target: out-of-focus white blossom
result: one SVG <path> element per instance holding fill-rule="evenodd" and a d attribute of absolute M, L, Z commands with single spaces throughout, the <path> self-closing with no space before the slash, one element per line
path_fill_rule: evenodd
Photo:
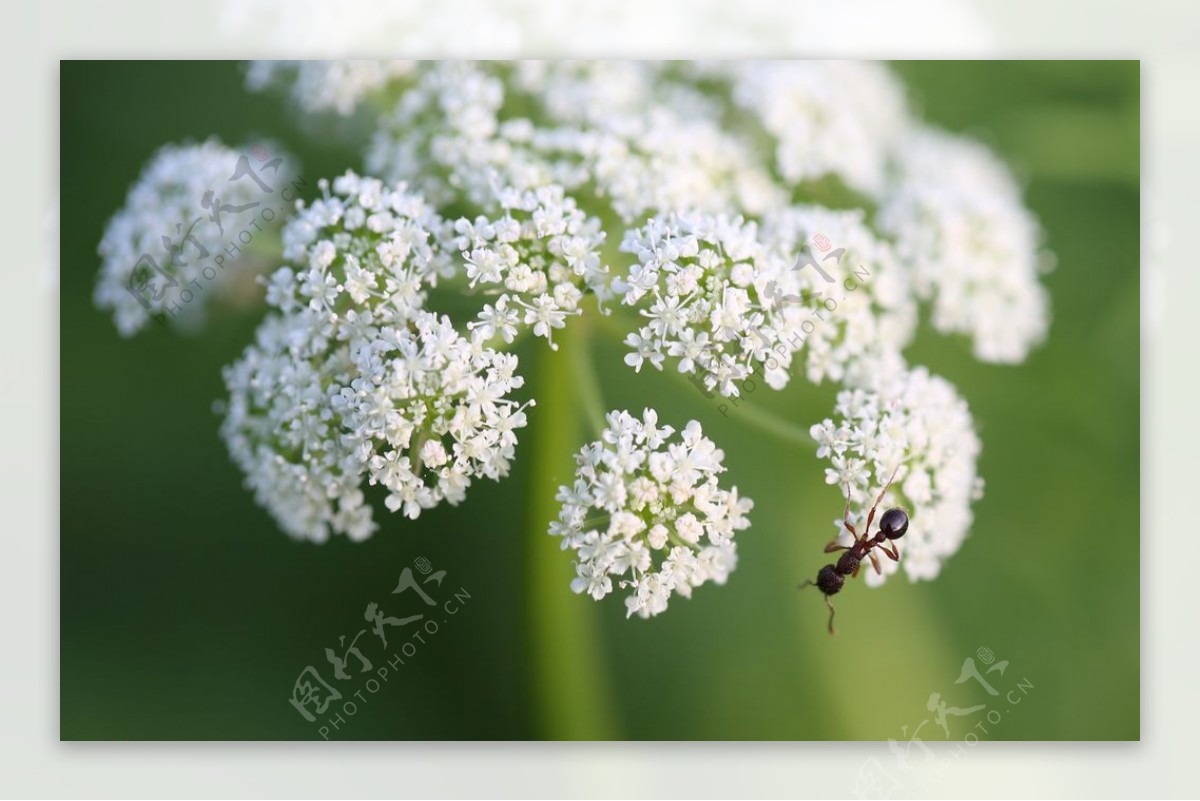
<path fill-rule="evenodd" d="M 1048 294 L 1038 279 L 1041 264 L 1039 224 L 1021 202 L 1020 191 L 1011 173 L 995 154 L 979 143 L 927 127 L 914 132 L 896 151 L 897 177 L 880 199 L 878 225 L 895 239 L 899 255 L 909 266 L 917 295 L 932 302 L 932 324 L 941 332 L 970 335 L 976 356 L 984 361 L 1010 363 L 1023 361 L 1032 347 L 1041 342 L 1048 328 Z"/>
<path fill-rule="evenodd" d="M 166 145 L 153 156 L 127 194 L 124 206 L 109 220 L 97 251 L 103 260 L 93 299 L 98 308 L 112 311 L 117 328 L 124 337 L 134 335 L 156 316 L 174 323 L 196 325 L 204 316 L 204 307 L 236 285 L 245 259 L 246 242 L 237 238 L 252 220 L 256 227 L 251 235 L 269 237 L 282 221 L 278 200 L 282 178 L 295 174 L 290 158 L 255 147 L 256 159 L 224 145 L 214 138 L 200 144 Z M 266 165 L 260 163 L 266 154 L 272 158 Z M 269 220 L 261 211 L 271 208 Z"/>
<path fill-rule="evenodd" d="M 529 137 L 534 152 L 551 161 L 565 158 L 582 166 L 588 179 L 627 223 L 675 208 L 716 213 L 734 208 L 745 214 L 759 214 L 786 201 L 787 193 L 776 184 L 751 143 L 725 121 L 723 103 L 662 62 L 559 62 L 521 62 L 513 79 L 518 89 L 536 98 L 550 123 Z"/>
<path fill-rule="evenodd" d="M 410 88 L 401 96 L 394 110 L 381 116 L 366 157 L 367 170 L 386 179 L 407 181 L 438 207 L 452 205 L 461 198 L 484 210 L 492 210 L 498 189 L 516 185 L 520 188 L 553 181 L 552 177 L 539 175 L 525 183 L 514 180 L 516 175 L 539 170 L 539 165 L 526 165 L 507 141 L 497 135 L 499 128 L 499 111 L 504 99 L 504 83 L 482 64 L 453 61 L 423 63 Z"/>
<path fill-rule="evenodd" d="M 887 68 L 877 63 L 857 61 L 745 61 L 734 66 L 733 99 L 775 139 L 775 164 L 782 177 L 793 185 L 835 174 L 848 186 L 866 194 L 880 191 L 884 185 L 888 157 L 909 124 L 903 87 Z"/>
<path fill-rule="evenodd" d="M 403 53 L 417 59 L 519 57 L 522 43 L 520 18 L 524 15 L 545 16 L 546 9 L 527 5 L 535 0 L 510 0 L 500 3 L 471 0 L 441 0 L 435 9 L 425 0 L 360 0 L 349 6 L 314 0 L 227 0 L 221 4 L 220 22 L 225 35 L 246 37 L 245 47 L 260 50 L 272 43 L 280 47 L 317 56 L 336 55 L 348 52 L 380 52 Z"/>
<path fill-rule="evenodd" d="M 383 89 L 394 80 L 410 75 L 415 67 L 415 62 L 403 60 L 350 60 L 304 61 L 261 60 L 249 62 L 246 80 L 248 88 L 255 91 L 261 91 L 272 85 L 290 84 L 290 94 L 299 107 L 308 112 L 332 111 L 347 116 L 368 96 Z"/>
<path fill-rule="evenodd" d="M 601 439 L 584 447 L 576 456 L 577 470 L 573 485 L 560 487 L 558 499 L 563 505 L 557 522 L 551 524 L 550 534 L 561 538 L 562 549 L 575 550 L 577 575 L 570 588 L 599 600 L 618 587 L 631 590 L 626 599 L 627 614 L 647 618 L 665 610 L 672 593 L 690 597 L 692 590 L 709 580 L 722 585 L 736 565 L 735 532 L 748 527 L 753 502 L 717 485 L 724 453 L 702 434 L 700 423 L 691 420 L 677 438 L 672 427 L 658 425 L 657 413 L 647 408 L 640 420 L 624 411 L 610 412 Z"/>
<path fill-rule="evenodd" d="M 907 372 L 879 375 L 871 388 L 843 390 L 837 397 L 835 417 L 810 428 L 818 447 L 817 456 L 828 460 L 826 482 L 843 490 L 850 488 L 851 519 L 859 533 L 863 532 L 867 513 L 887 479 L 895 473 L 895 479 L 879 510 L 898 505 L 906 508 L 911 521 L 906 534 L 891 543 L 900 549 L 901 563 L 881 558 L 882 576 L 867 568 L 866 583 L 876 587 L 901 566 L 912 580 L 935 579 L 944 561 L 959 549 L 973 522 L 971 503 L 982 495 L 982 481 L 977 475 L 976 465 L 980 446 L 967 405 L 950 383 L 919 366 Z M 840 519 L 835 521 L 842 544 L 850 545 L 852 538 Z"/>
<path fill-rule="evenodd" d="M 814 383 L 830 380 L 858 385 L 877 372 L 892 370 L 903 364 L 902 350 L 910 343 L 916 326 L 917 310 L 907 269 L 897 257 L 892 245 L 869 229 L 862 210 L 834 210 L 810 205 L 781 208 L 764 216 L 762 236 L 772 247 L 790 257 L 785 272 L 757 276 L 756 283 L 774 306 L 782 311 L 781 338 L 788 342 L 797 334 L 803 338 L 803 367 L 805 378 Z"/>
<path fill-rule="evenodd" d="M 895 56 L 919 58 L 933 50 L 995 50 L 998 35 L 984 13 L 960 0 L 922 0 L 902 7 L 882 1 L 863 6 L 840 6 L 814 0 L 743 0 L 732 8 L 726 0 L 661 0 L 628 4 L 605 4 L 564 0 L 551 6 L 539 0 L 443 0 L 434 8 L 425 0 L 360 0 L 349 7 L 318 0 L 223 0 L 219 5 L 223 40 L 235 40 L 244 48 L 283 47 L 318 56 L 348 52 L 401 52 L 418 58 L 518 58 L 533 51 L 549 58 L 570 58 L 581 52 L 602 52 L 612 56 L 640 58 L 647 52 L 665 53 L 710 51 L 736 58 L 756 53 L 812 53 L 858 48 L 864 43 L 886 45 Z"/>
<path fill-rule="evenodd" d="M 462 197 L 487 210 L 499 187 L 527 190 L 555 183 L 569 193 L 587 187 L 627 222 L 655 210 L 683 208 L 717 211 L 731 205 L 757 214 L 786 199 L 748 143 L 722 127 L 719 105 L 693 89 L 666 79 L 662 65 L 622 62 L 524 62 L 511 68 L 511 79 L 495 67 L 457 62 L 429 65 L 378 130 L 367 158 L 368 169 L 383 176 L 410 181 L 440 206 Z M 507 99 L 531 116 L 504 117 L 501 113 Z"/>

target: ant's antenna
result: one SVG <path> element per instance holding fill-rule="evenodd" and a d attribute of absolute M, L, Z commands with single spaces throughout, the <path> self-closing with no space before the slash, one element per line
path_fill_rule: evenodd
<path fill-rule="evenodd" d="M 893 472 L 877 498 L 876 505 L 878 505 L 882 500 L 884 495 L 894 480 L 902 463 L 900 463 L 894 468 Z"/>
<path fill-rule="evenodd" d="M 846 501 L 843 514 L 843 525 L 857 540 L 859 535 L 855 528 L 849 521 L 849 514 L 851 502 L 851 485 L 847 481 L 845 485 L 846 495 Z"/>
<path fill-rule="evenodd" d="M 871 524 L 873 520 L 877 508 L 887 491 L 890 487 L 898 472 L 900 465 L 898 463 L 895 469 L 877 497 L 876 501 L 869 511 L 866 526 L 863 533 L 864 538 L 868 536 Z"/>

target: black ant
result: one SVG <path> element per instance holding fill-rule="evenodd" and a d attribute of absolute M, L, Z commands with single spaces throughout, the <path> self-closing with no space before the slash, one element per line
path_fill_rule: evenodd
<path fill-rule="evenodd" d="M 843 518 L 844 527 L 856 538 L 851 546 L 840 545 L 836 537 L 824 548 L 825 553 L 845 550 L 835 565 L 828 564 L 821 568 L 815 581 L 807 580 L 799 587 L 817 586 L 824 595 L 830 614 L 828 627 L 831 635 L 836 634 L 833 623 L 835 611 L 830 597 L 842 590 L 846 576 L 857 577 L 862 559 L 869 558 L 876 572 L 882 573 L 877 555 L 872 549 L 876 547 L 894 561 L 900 561 L 900 553 L 894 544 L 889 548 L 885 541 L 896 540 L 906 533 L 910 521 L 907 512 L 900 508 L 892 508 L 885 511 L 879 520 L 879 529 L 874 538 L 868 535 L 876 510 L 896 475 L 897 467 L 868 513 L 865 531 L 860 535 L 849 520 L 850 502 L 850 486 L 846 486 L 847 498 Z"/>

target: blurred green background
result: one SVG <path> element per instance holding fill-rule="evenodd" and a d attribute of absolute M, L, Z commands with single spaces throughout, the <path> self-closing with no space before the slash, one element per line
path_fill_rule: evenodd
<path fill-rule="evenodd" d="M 597 336 L 593 348 L 609 408 L 656 406 L 676 424 L 695 416 L 724 450 L 730 478 L 756 502 L 752 527 L 739 535 L 739 566 L 725 587 L 706 585 L 655 620 L 627 620 L 616 596 L 600 603 L 569 593 L 570 559 L 545 532 L 556 486 L 571 474 L 570 454 L 589 436 L 577 414 L 573 366 L 536 343 L 519 351 L 538 402 L 509 480 L 473 485 L 467 504 L 427 512 L 415 523 L 390 515 L 368 543 L 290 541 L 254 503 L 219 439 L 212 403 L 224 394 L 219 371 L 251 341 L 258 314 L 229 315 L 192 337 L 156 328 L 125 342 L 90 299 L 99 266 L 95 244 L 144 162 L 162 143 L 218 135 L 229 145 L 278 140 L 299 158 L 308 181 L 362 165 L 347 132 L 300 122 L 280 97 L 245 93 L 236 63 L 63 63 L 61 76 L 61 738 L 66 739 L 312 739 L 320 735 L 288 702 L 296 676 L 309 664 L 331 677 L 322 652 L 360 629 L 367 602 L 389 603 L 399 572 L 423 556 L 448 574 L 438 599 L 465 588 L 469 598 L 374 694 L 351 682 L 367 699 L 333 736 L 339 739 L 908 739 L 944 739 L 925 704 L 933 692 L 950 706 L 988 705 L 987 711 L 949 719 L 951 739 L 1137 739 L 1139 730 L 1139 70 L 1137 62 L 902 63 L 895 66 L 927 120 L 983 138 L 1017 169 L 1058 261 L 1048 277 L 1054 316 L 1049 342 L 1018 368 L 974 362 L 965 343 L 922 332 L 907 355 L 950 379 L 968 399 L 984 444 L 980 470 L 988 485 L 972 533 L 936 582 L 852 588 L 838 597 L 839 635 L 829 638 L 819 596 L 795 591 L 825 560 L 821 551 L 842 503 L 811 450 L 772 439 L 668 376 L 628 371 L 614 342 Z M 757 392 L 750 401 L 806 427 L 830 413 L 835 389 L 796 381 L 783 393 Z M 954 683 L 980 647 L 1010 664 L 986 677 L 1002 694 L 993 699 L 976 682 Z M 377 666 L 386 663 L 370 633 L 359 643 Z M 986 735 L 973 727 L 992 711 L 1001 716 Z"/>

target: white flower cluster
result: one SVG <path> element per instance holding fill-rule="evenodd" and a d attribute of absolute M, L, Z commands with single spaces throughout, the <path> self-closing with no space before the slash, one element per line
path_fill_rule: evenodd
<path fill-rule="evenodd" d="M 379 327 L 319 354 L 305 355 L 309 348 L 297 347 L 298 318 L 272 314 L 261 326 L 256 343 L 224 373 L 229 396 L 221 431 L 235 463 L 244 471 L 258 502 L 274 515 L 281 528 L 294 537 L 321 542 L 333 531 L 361 541 L 377 529 L 361 488 L 364 480 L 387 489 L 386 507 L 412 518 L 444 501 L 457 505 L 474 477 L 497 479 L 507 475 L 516 443 L 515 431 L 526 424 L 524 408 L 505 396 L 524 382 L 516 373 L 517 357 L 489 349 L 457 333 L 447 318 L 420 311 L 406 324 Z"/>
<path fill-rule="evenodd" d="M 283 230 L 284 258 L 294 266 L 280 268 L 268 279 L 267 302 L 284 313 L 307 315 L 313 347 L 321 350 L 328 339 L 347 340 L 356 332 L 376 324 L 403 321 L 424 306 L 427 288 L 454 274 L 457 266 L 436 244 L 445 233 L 445 222 L 418 196 L 408 191 L 405 185 L 387 186 L 380 180 L 348 172 L 331 183 L 323 179 L 317 183 L 324 196 L 308 205 L 299 203 L 297 215 Z"/>
<path fill-rule="evenodd" d="M 478 58 L 481 52 L 493 57 L 518 57 L 530 43 L 522 33 L 537 10 L 528 0 L 507 0 L 487 4 L 474 0 L 440 0 L 435 10 L 424 0 L 363 0 L 349 7 L 317 0 L 226 0 L 219 4 L 219 20 L 223 34 L 243 43 L 245 48 L 261 50 L 267 43 L 314 55 L 337 54 L 347 52 L 400 52 L 415 58 Z M 557 13 L 548 16 L 565 21 L 571 17 Z"/>
<path fill-rule="evenodd" d="M 549 534 L 560 537 L 562 548 L 575 551 L 577 577 L 570 586 L 577 593 L 587 592 L 597 601 L 613 591 L 616 578 L 621 588 L 632 590 L 626 598 L 627 616 L 651 617 L 665 610 L 673 593 L 690 598 L 693 589 L 710 580 L 722 585 L 736 565 L 735 532 L 748 527 L 752 500 L 739 497 L 736 487 L 725 491 L 718 484 L 724 453 L 702 434 L 700 423 L 691 420 L 676 439 L 673 427 L 659 426 L 656 412 L 647 408 L 640 420 L 625 411 L 610 412 L 601 439 L 584 447 L 576 456 L 577 470 L 573 486 L 561 486 L 557 497 L 563 504 L 558 521 L 551 524 Z"/>
<path fill-rule="evenodd" d="M 900 549 L 901 563 L 881 559 L 882 575 L 866 570 L 866 582 L 876 587 L 901 565 L 911 580 L 935 579 L 944 561 L 959 549 L 972 523 L 971 503 L 982 495 L 982 481 L 975 470 L 980 446 L 967 405 L 950 383 L 921 367 L 879 378 L 871 389 L 847 389 L 838 394 L 835 419 L 827 419 L 810 429 L 818 445 L 818 457 L 828 459 L 827 483 L 849 488 L 853 523 L 863 533 L 867 512 L 881 488 L 895 472 L 895 480 L 880 509 L 895 505 L 906 506 L 911 522 L 906 535 L 891 543 Z M 842 544 L 849 545 L 852 538 L 840 518 L 835 522 Z"/>
<path fill-rule="evenodd" d="M 584 216 L 573 198 L 565 197 L 560 186 L 547 186 L 534 190 L 519 191 L 514 189 L 503 191 L 498 201 L 504 215 L 493 219 L 480 215 L 473 220 L 462 217 L 454 223 L 451 248 L 461 252 L 469 287 L 499 295 L 494 304 L 486 305 L 471 328 L 487 339 L 498 336 L 511 344 L 520 325 L 531 326 L 534 335 L 546 338 L 554 350 L 552 331 L 565 326 L 566 316 L 582 313 L 579 307 L 585 289 L 595 294 L 600 304 L 611 296 L 607 266 L 600 261 L 604 235 L 598 219 Z"/>
<path fill-rule="evenodd" d="M 835 175 L 851 188 L 870 195 L 881 191 L 885 183 L 888 157 L 909 124 L 903 87 L 884 66 L 876 63 L 853 61 L 753 61 L 733 65 L 733 100 L 755 118 L 775 141 L 775 163 L 781 176 L 791 185 Z"/>
<path fill-rule="evenodd" d="M 409 75 L 415 70 L 415 62 L 404 60 L 361 60 L 305 61 L 259 60 L 248 63 L 246 78 L 247 87 L 253 91 L 260 91 L 275 85 L 290 83 L 292 99 L 302 109 L 308 112 L 321 112 L 332 111 L 344 116 L 352 113 L 365 98 L 382 90 L 395 80 Z"/>
<path fill-rule="evenodd" d="M 507 475 L 517 441 L 515 431 L 526 425 L 525 407 L 506 396 L 525 382 L 516 372 L 517 356 L 492 350 L 457 333 L 449 319 L 421 311 L 407 328 L 382 328 L 376 337 L 351 343 L 350 352 L 355 377 L 347 386 L 339 386 L 330 406 L 335 415 L 341 414 L 345 439 L 358 463 L 367 470 L 371 484 L 380 484 L 388 490 L 385 506 L 413 518 L 444 500 L 454 505 L 462 501 L 473 478 L 484 477 L 497 480 Z"/>
<path fill-rule="evenodd" d="M 345 347 L 332 358 L 302 358 L 289 346 L 297 330 L 295 320 L 272 314 L 259 326 L 255 344 L 248 347 L 241 358 L 223 370 L 229 399 L 223 404 L 222 436 L 235 464 L 241 469 L 257 503 L 271 513 L 282 530 L 294 538 L 324 542 L 332 532 L 344 533 L 355 540 L 367 539 L 377 528 L 360 486 L 362 479 L 352 451 L 343 441 L 344 430 L 332 411 L 330 386 L 343 385 L 352 380 L 351 363 Z"/>
<path fill-rule="evenodd" d="M 932 302 L 932 323 L 939 331 L 972 336 L 976 358 L 989 362 L 1016 363 L 1024 360 L 1031 348 L 1043 340 L 1048 326 L 1048 295 L 1038 279 L 1042 260 L 1039 248 L 1041 233 L 1037 222 L 1021 202 L 1019 189 L 1009 170 L 985 146 L 960 137 L 930 129 L 916 130 L 897 151 L 898 177 L 881 198 L 878 220 L 881 229 L 895 238 L 899 254 L 909 266 L 917 295 Z"/>
<path fill-rule="evenodd" d="M 723 216 L 673 214 L 663 220 L 652 219 L 641 228 L 627 232 L 620 249 L 635 255 L 639 262 L 614 283 L 626 306 L 642 305 L 643 298 L 653 302 L 639 312 L 648 322 L 624 341 L 632 349 L 624 361 L 639 372 L 645 362 L 660 370 L 667 355 L 679 359 L 679 371 L 699 374 L 707 388 L 731 397 L 739 394 L 738 385 L 756 370 L 757 363 L 772 358 L 775 365 L 767 369 L 767 381 L 777 388 L 787 382 L 791 347 L 775 355 L 780 333 L 766 319 L 773 311 L 758 294 L 755 279 L 768 273 L 778 275 L 784 272 L 777 263 L 773 269 L 764 265 L 772 256 L 757 239 L 757 224 Z"/>
<path fill-rule="evenodd" d="M 508 81 L 479 64 L 430 64 L 377 132 L 366 160 L 371 172 L 412 182 L 439 205 L 463 196 L 478 207 L 488 209 L 498 187 L 527 190 L 554 183 L 569 193 L 585 189 L 605 200 L 626 223 L 655 210 L 687 208 L 715 211 L 732 206 L 757 214 L 786 199 L 748 145 L 721 125 L 719 105 L 705 100 L 697 91 L 665 81 L 661 65 L 623 62 L 524 62 L 512 67 Z M 526 116 L 501 119 L 505 102 L 532 111 L 538 122 Z"/>
<path fill-rule="evenodd" d="M 871 307 L 896 317 L 879 325 L 879 357 L 889 359 L 908 343 L 910 297 L 930 301 L 934 325 L 941 331 L 972 335 L 977 356 L 989 361 L 1018 362 L 1046 333 L 1049 306 L 1039 278 L 1038 225 L 1023 207 L 1010 173 L 990 152 L 973 142 L 923 126 L 909 111 L 903 88 L 884 66 L 850 62 L 772 62 L 665 64 L 638 62 L 417 63 L 407 75 L 396 109 L 380 118 L 366 162 L 372 173 L 412 183 L 438 208 L 497 217 L 504 192 L 556 188 L 576 200 L 587 215 L 608 221 L 614 214 L 623 224 L 622 236 L 672 214 L 742 217 L 765 225 L 813 182 L 832 175 L 879 207 L 871 222 L 880 240 L 892 242 L 904 271 L 890 271 L 882 305 L 866 304 L 869 292 L 852 299 L 865 310 L 856 323 L 837 324 L 825 336 L 860 327 Z M 844 375 L 851 364 L 833 353 L 839 346 L 813 343 L 805 371 L 813 380 Z M 853 336 L 840 352 L 852 360 Z M 346 88 L 347 103 L 358 96 Z"/>
<path fill-rule="evenodd" d="M 793 353 L 807 350 L 806 376 L 813 381 L 846 379 L 848 372 L 871 372 L 880 362 L 896 364 L 915 324 L 915 307 L 907 293 L 907 281 L 890 248 L 872 235 L 858 212 L 837 212 L 815 207 L 792 207 L 767 216 L 761 233 L 755 223 L 721 216 L 674 214 L 627 233 L 621 249 L 636 255 L 638 263 L 613 283 L 626 305 L 638 306 L 647 323 L 625 340 L 632 350 L 625 360 L 638 371 L 646 361 L 660 370 L 667 357 L 677 358 L 680 372 L 699 375 L 706 388 L 727 396 L 739 396 L 739 384 L 757 373 L 776 390 L 788 384 Z M 809 238 L 827 231 L 828 256 L 808 243 Z M 791 260 L 807 248 L 812 266 Z"/>
<path fill-rule="evenodd" d="M 226 247 L 239 244 L 234 238 L 241 229 L 230 229 L 250 213 L 260 231 L 279 226 L 281 218 L 273 214 L 273 222 L 258 215 L 259 205 L 270 196 L 248 176 L 232 181 L 244 154 L 211 139 L 201 144 L 166 145 L 149 161 L 128 193 L 124 206 L 109 220 L 98 249 L 102 264 L 93 299 L 98 308 L 112 311 L 117 328 L 123 336 L 132 336 L 159 314 L 175 323 L 194 324 L 203 317 L 204 306 L 214 295 L 235 285 L 239 266 L 227 255 Z M 221 228 L 212 218 L 215 206 L 225 211 Z M 270 172 L 265 182 L 279 182 Z M 172 305 L 183 311 L 166 314 Z M 196 286 L 205 288 L 192 298 Z M 180 302 L 185 289 L 188 301 Z M 286 164 L 277 174 L 288 172 Z"/>
<path fill-rule="evenodd" d="M 869 229 L 863 210 L 838 211 L 810 205 L 783 208 L 764 216 L 763 238 L 781 253 L 798 254 L 783 273 L 762 275 L 755 280 L 772 307 L 783 312 L 778 327 L 785 342 L 803 338 L 804 375 L 812 384 L 830 380 L 855 385 L 867 380 L 872 374 L 894 370 L 903 364 L 902 350 L 911 342 L 916 326 L 917 308 L 908 271 L 898 258 L 892 245 Z"/>
<path fill-rule="evenodd" d="M 433 203 L 445 207 L 463 198 L 479 209 L 493 210 L 498 188 L 530 188 L 537 165 L 525 165 L 508 142 L 499 135 L 499 111 L 504 99 L 504 82 L 481 66 L 467 61 L 423 63 L 411 87 L 402 95 L 393 111 L 380 119 L 365 160 L 368 171 L 383 178 L 408 182 Z M 516 175 L 530 175 L 529 181 L 516 181 Z"/>
<path fill-rule="evenodd" d="M 723 106 L 692 85 L 676 78 L 668 65 L 650 62 L 522 62 L 513 80 L 519 90 L 538 100 L 551 125 L 529 137 L 536 154 L 551 161 L 563 158 L 583 168 L 583 174 L 626 223 L 675 208 L 717 213 L 734 207 L 746 214 L 758 214 L 787 201 L 785 192 L 773 182 L 769 171 L 747 140 L 723 123 Z"/>
<path fill-rule="evenodd" d="M 257 341 L 224 375 L 230 395 L 222 434 L 259 500 L 294 537 L 323 541 L 333 531 L 361 540 L 376 528 L 361 488 L 363 481 L 386 488 L 386 507 L 412 518 L 443 501 L 458 504 L 474 477 L 500 478 L 507 474 L 516 443 L 515 430 L 526 425 L 524 406 L 506 396 L 523 385 L 514 356 L 486 347 L 481 337 L 464 338 L 448 319 L 424 310 L 425 289 L 449 265 L 434 246 L 441 219 L 404 187 L 387 188 L 379 181 L 348 173 L 330 184 L 321 182 L 325 197 L 300 210 L 284 231 L 285 250 L 294 266 L 281 268 L 269 280 L 268 301 L 279 311 L 264 322 Z"/>

